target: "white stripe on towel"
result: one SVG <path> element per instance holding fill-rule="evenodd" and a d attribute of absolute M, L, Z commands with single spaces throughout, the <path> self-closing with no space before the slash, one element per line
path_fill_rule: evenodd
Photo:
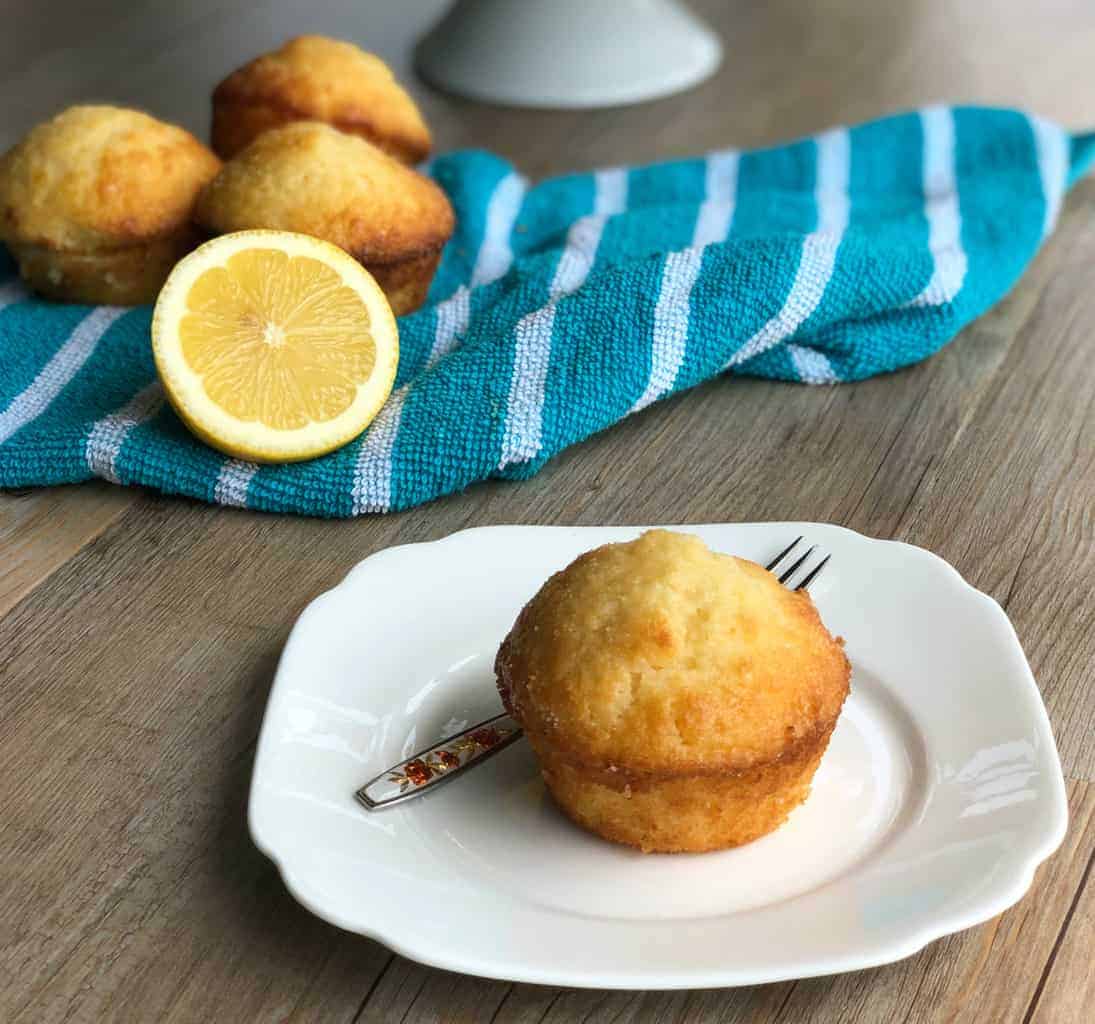
<path fill-rule="evenodd" d="M 815 195 L 818 212 L 817 231 L 843 235 L 848 223 L 850 207 L 849 191 L 850 171 L 850 136 L 846 128 L 838 128 L 823 133 L 816 138 L 817 154 L 817 165 Z"/>
<path fill-rule="evenodd" d="M 838 378 L 827 356 L 816 350 L 794 344 L 788 344 L 787 349 L 796 371 L 803 382 L 810 384 L 824 384 L 835 383 Z"/>
<path fill-rule="evenodd" d="M 531 459 L 539 452 L 542 441 L 542 421 L 546 380 L 550 359 L 555 312 L 558 300 L 582 287 L 595 260 L 607 217 L 595 214 L 580 219 L 572 225 L 549 290 L 549 301 L 542 307 L 522 318 L 516 326 L 514 362 L 507 402 L 507 415 L 498 468 Z"/>
<path fill-rule="evenodd" d="M 850 137 L 847 129 L 839 128 L 822 134 L 817 139 L 818 157 L 815 196 L 818 212 L 818 231 L 843 236 L 848 224 L 850 209 L 849 187 L 850 183 Z M 827 356 L 819 351 L 790 343 L 788 350 L 793 364 L 802 382 L 815 384 L 836 382 L 837 376 Z"/>
<path fill-rule="evenodd" d="M 815 232 L 804 236 L 799 264 L 789 293 L 780 311 L 743 345 L 728 362 L 725 368 L 735 366 L 763 352 L 791 336 L 816 309 L 832 276 L 840 240 L 837 236 Z"/>
<path fill-rule="evenodd" d="M 915 306 L 936 306 L 951 302 L 961 289 L 967 272 L 967 257 L 961 245 L 961 216 L 955 165 L 955 125 L 952 111 L 943 105 L 922 109 L 920 116 L 923 132 L 923 171 L 924 213 L 929 225 L 929 246 L 934 264 L 932 275 L 922 292 L 908 304 Z"/>
<path fill-rule="evenodd" d="M 119 482 L 116 470 L 116 461 L 125 439 L 134 428 L 151 418 L 163 405 L 164 395 L 158 379 L 137 392 L 125 405 L 94 423 L 85 444 L 85 457 L 88 468 L 93 474 L 115 483 Z"/>
<path fill-rule="evenodd" d="M 1045 204 L 1042 237 L 1048 236 L 1055 226 L 1067 182 L 1069 167 L 1069 140 L 1065 132 L 1058 126 L 1039 117 L 1030 115 L 1029 120 L 1035 140 L 1040 175 Z"/>
<path fill-rule="evenodd" d="M 234 507 L 245 507 L 249 485 L 259 468 L 257 464 L 236 459 L 227 459 L 220 468 L 214 489 L 214 501 L 219 504 Z"/>
<path fill-rule="evenodd" d="M 408 392 L 406 384 L 391 396 L 369 428 L 359 448 L 356 459 L 352 492 L 352 509 L 354 516 L 364 513 L 385 512 L 391 508 L 393 455 L 394 446 L 400 425 L 404 403 Z"/>
<path fill-rule="evenodd" d="M 702 264 L 704 246 L 725 241 L 731 226 L 736 199 L 739 153 L 735 149 L 710 153 L 705 160 L 705 200 L 699 207 L 690 248 L 668 254 L 664 264 L 659 295 L 654 309 L 651 344 L 651 371 L 643 393 L 630 409 L 632 413 L 647 407 L 670 390 L 675 382 L 686 352 L 690 315 L 690 297 Z"/>
<path fill-rule="evenodd" d="M 791 337 L 817 308 L 832 277 L 837 254 L 847 225 L 849 208 L 848 191 L 850 164 L 850 143 L 847 130 L 840 127 L 817 137 L 817 166 L 815 195 L 818 211 L 818 229 L 804 236 L 799 264 L 792 286 L 780 311 L 761 327 L 726 364 L 726 368 L 741 364 Z"/>
<path fill-rule="evenodd" d="M 732 201 L 736 199 L 740 152 L 733 149 L 710 152 L 705 159 L 705 199 Z"/>
<path fill-rule="evenodd" d="M 717 199 L 705 201 L 700 205 L 693 234 L 692 247 L 701 248 L 711 244 L 725 241 L 729 233 L 735 209 L 735 203 L 728 200 Z"/>
<path fill-rule="evenodd" d="M 724 241 L 729 233 L 735 207 L 739 161 L 740 154 L 733 149 L 708 154 L 705 164 L 705 200 L 700 206 L 693 232 L 692 245 L 699 247 Z"/>
<path fill-rule="evenodd" d="M 497 183 L 488 202 L 484 235 L 477 253 L 469 287 L 462 285 L 447 299 L 437 305 L 435 336 L 427 362 L 427 369 L 453 349 L 467 329 L 470 315 L 470 290 L 491 283 L 504 275 L 513 263 L 512 233 L 527 190 L 527 180 L 515 173 L 510 173 Z"/>
<path fill-rule="evenodd" d="M 594 184 L 595 192 L 593 210 L 594 215 L 609 216 L 623 212 L 627 209 L 628 193 L 628 172 L 626 168 L 616 167 L 594 171 Z"/>
<path fill-rule="evenodd" d="M 126 308 L 103 306 L 94 309 L 77 324 L 69 338 L 47 363 L 25 390 L 15 397 L 0 414 L 0 443 L 6 442 L 13 434 L 45 412 L 58 395 L 75 376 L 93 353 L 103 335 L 116 320 L 126 312 Z"/>
<path fill-rule="evenodd" d="M 521 175 L 511 172 L 496 185 L 488 205 L 484 238 L 479 250 L 471 281 L 472 288 L 488 284 L 503 276 L 509 269 L 513 260 L 511 238 L 527 189 L 527 182 Z"/>
<path fill-rule="evenodd" d="M 666 257 L 659 294 L 653 315 L 653 321 L 650 377 L 643 393 L 629 411 L 636 412 L 648 406 L 672 388 L 684 358 L 688 335 L 690 312 L 690 296 L 703 260 L 703 248 L 692 247 L 681 251 L 671 253 Z"/>
<path fill-rule="evenodd" d="M 458 340 L 467 329 L 470 316 L 470 290 L 462 284 L 449 298 L 438 304 L 436 311 L 435 338 L 427 362 L 427 369 L 431 367 L 440 359 L 454 348 Z"/>

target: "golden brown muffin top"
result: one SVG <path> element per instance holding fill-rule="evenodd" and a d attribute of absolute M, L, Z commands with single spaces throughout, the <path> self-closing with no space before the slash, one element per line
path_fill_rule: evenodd
<path fill-rule="evenodd" d="M 313 235 L 338 245 L 364 263 L 388 263 L 439 249 L 451 235 L 454 224 L 453 212 L 445 194 L 436 184 L 359 137 L 348 135 L 319 122 L 295 122 L 262 134 L 228 163 L 201 195 L 195 212 L 200 226 L 217 233 L 258 228 L 290 230 Z"/>
<path fill-rule="evenodd" d="M 661 773 L 741 770 L 790 755 L 833 727 L 847 693 L 850 668 L 841 644 L 828 634 L 808 594 L 784 589 L 772 574 L 752 562 L 711 552 L 698 537 L 657 529 L 630 543 L 607 545 L 587 553 L 550 578 L 522 612 L 498 655 L 499 687 L 508 706 L 525 728 L 574 761 L 591 767 Z"/>
<path fill-rule="evenodd" d="M 397 82 L 388 66 L 379 58 L 348 42 L 315 35 L 306 35 L 288 40 L 279 50 L 258 57 L 231 74 L 214 89 L 214 104 L 262 104 L 276 107 L 297 118 L 323 121 L 378 138 L 392 140 L 412 163 L 425 158 L 431 149 L 431 135 L 414 101 Z"/>
<path fill-rule="evenodd" d="M 162 122 L 141 112 L 109 106 L 73 106 L 35 128 L 0 159 L 0 237 L 8 242 L 37 244 L 55 249 L 90 251 L 120 248 L 171 233 L 189 221 L 196 195 L 221 167 L 218 157 L 182 128 Z"/>

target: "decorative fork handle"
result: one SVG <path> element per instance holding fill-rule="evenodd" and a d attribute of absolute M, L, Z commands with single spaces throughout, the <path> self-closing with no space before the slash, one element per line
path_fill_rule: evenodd
<path fill-rule="evenodd" d="M 522 730 L 516 721 L 507 714 L 503 713 L 472 726 L 459 733 L 451 735 L 382 772 L 355 792 L 356 799 L 369 810 L 378 810 L 417 796 L 459 775 L 465 770 L 484 761 L 520 738 Z"/>

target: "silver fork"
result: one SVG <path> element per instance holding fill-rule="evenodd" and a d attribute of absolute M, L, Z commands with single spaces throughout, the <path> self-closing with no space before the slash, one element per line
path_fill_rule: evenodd
<path fill-rule="evenodd" d="M 521 726 L 505 712 L 445 738 L 381 772 L 354 793 L 355 797 L 368 810 L 374 811 L 417 797 L 458 776 L 504 749 L 524 735 Z M 778 577 L 780 583 L 792 590 L 804 590 L 815 580 L 829 561 L 830 555 L 822 555 L 814 544 L 783 569 Z M 764 567 L 774 573 L 798 548 L 804 537 L 799 536 Z"/>

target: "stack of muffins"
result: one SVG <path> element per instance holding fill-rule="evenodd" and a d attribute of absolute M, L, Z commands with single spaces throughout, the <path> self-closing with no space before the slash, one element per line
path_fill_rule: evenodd
<path fill-rule="evenodd" d="M 295 231 L 325 239 L 347 251 L 375 276 L 397 316 L 423 304 L 443 247 L 454 229 L 453 211 L 441 189 L 410 166 L 428 156 L 432 137 L 418 109 L 382 61 L 349 43 L 306 35 L 254 60 L 227 77 L 213 92 L 212 152 L 187 131 L 134 110 L 105 106 L 75 106 L 36 128 L 0 159 L 0 239 L 9 247 L 25 280 L 40 294 L 58 301 L 126 305 L 152 302 L 174 264 L 205 238 L 233 231 L 262 228 Z"/>

